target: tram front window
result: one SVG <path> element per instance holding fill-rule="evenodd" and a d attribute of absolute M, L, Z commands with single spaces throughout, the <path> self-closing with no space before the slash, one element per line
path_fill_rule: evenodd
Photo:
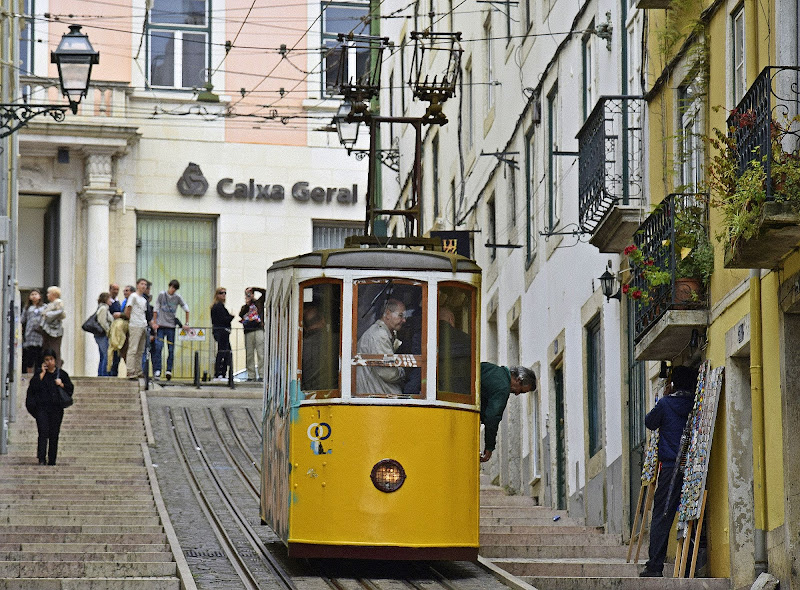
<path fill-rule="evenodd" d="M 322 397 L 338 397 L 339 384 L 341 305 L 341 287 L 338 282 L 317 284 L 303 288 L 303 300 L 301 308 L 302 327 L 301 388 L 305 393 L 307 398 Z"/>
<path fill-rule="evenodd" d="M 473 395 L 475 377 L 474 368 L 473 333 L 474 289 L 462 286 L 442 285 L 439 289 L 438 312 L 437 371 L 437 398 L 452 401 L 463 401 L 463 399 L 450 395 L 467 396 Z"/>
<path fill-rule="evenodd" d="M 425 294 L 424 285 L 418 282 L 394 279 L 363 279 L 355 282 L 356 333 L 353 340 L 356 344 L 353 362 L 355 366 L 355 396 L 396 397 L 423 397 L 424 354 L 423 349 Z"/>

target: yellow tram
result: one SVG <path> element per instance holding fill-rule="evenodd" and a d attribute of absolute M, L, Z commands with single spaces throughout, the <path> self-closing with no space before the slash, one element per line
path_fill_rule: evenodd
<path fill-rule="evenodd" d="M 477 359 L 480 309 L 480 269 L 472 260 L 443 252 L 379 248 L 316 251 L 278 262 L 269 269 L 265 313 L 267 328 L 260 519 L 279 535 L 292 557 L 475 560 L 479 544 L 479 412 Z"/>

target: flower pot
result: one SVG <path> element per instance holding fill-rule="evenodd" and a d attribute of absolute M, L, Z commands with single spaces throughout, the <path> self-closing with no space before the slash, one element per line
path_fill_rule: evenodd
<path fill-rule="evenodd" d="M 677 278 L 675 281 L 675 299 L 673 308 L 678 309 L 686 309 L 700 302 L 700 298 L 702 291 L 702 285 L 699 278 Z"/>

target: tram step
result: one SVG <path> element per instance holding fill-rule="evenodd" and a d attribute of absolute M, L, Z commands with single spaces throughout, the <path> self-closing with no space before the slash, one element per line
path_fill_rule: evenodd
<path fill-rule="evenodd" d="M 573 577 L 546 577 L 524 576 L 523 580 L 540 590 L 728 590 L 731 581 L 726 578 L 697 578 L 693 579 L 618 577 L 591 577 L 587 578 Z"/>
<path fill-rule="evenodd" d="M 480 533 L 481 547 L 538 545 L 551 546 L 589 546 L 620 547 L 620 541 L 617 536 L 600 534 L 595 532 L 587 534 L 586 533 L 556 530 L 549 532 L 542 531 L 540 527 L 528 527 L 530 531 L 510 532 L 498 532 L 482 529 Z"/>
<path fill-rule="evenodd" d="M 586 558 L 582 557 L 560 558 L 524 558 L 510 557 L 508 558 L 493 558 L 492 562 L 515 576 L 558 577 L 637 577 L 642 566 L 631 563 L 626 563 L 624 558 Z"/>
<path fill-rule="evenodd" d="M 176 575 L 177 569 L 175 562 L 126 562 L 122 563 L 112 562 L 68 561 L 47 561 L 36 560 L 32 561 L 0 561 L 0 577 L 13 578 L 88 577 L 111 577 L 130 576 L 145 577 L 154 576 L 158 577 Z"/>
<path fill-rule="evenodd" d="M 480 554 L 490 559 L 503 558 L 537 558 L 544 559 L 577 558 L 584 557 L 589 559 L 594 558 L 625 558 L 627 554 L 627 547 L 623 546 L 593 545 L 580 544 L 576 545 L 517 545 L 513 546 L 485 545 L 481 543 Z"/>
<path fill-rule="evenodd" d="M 0 578 L 0 590 L 63 590 L 67 588 L 71 590 L 180 590 L 180 580 L 176 577 L 141 577 L 107 578 L 85 578 L 81 579 L 71 578 L 18 578 L 14 579 Z"/>

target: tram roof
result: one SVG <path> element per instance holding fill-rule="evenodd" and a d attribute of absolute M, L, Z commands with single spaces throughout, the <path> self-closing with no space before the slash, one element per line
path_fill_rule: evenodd
<path fill-rule="evenodd" d="M 419 271 L 435 271 L 480 273 L 481 269 L 474 261 L 459 255 L 439 251 L 384 248 L 349 248 L 341 249 L 320 250 L 277 261 L 270 267 L 269 271 L 290 268 L 326 268 L 389 269 Z"/>

